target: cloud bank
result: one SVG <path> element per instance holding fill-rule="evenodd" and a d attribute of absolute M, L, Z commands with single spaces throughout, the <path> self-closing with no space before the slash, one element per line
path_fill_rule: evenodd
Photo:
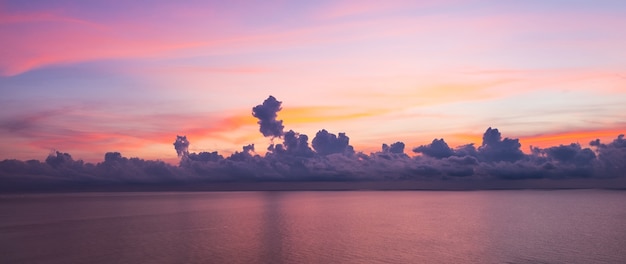
<path fill-rule="evenodd" d="M 272 140 L 264 156 L 257 154 L 253 144 L 245 146 L 226 158 L 217 152 L 189 152 L 190 140 L 177 134 L 173 148 L 181 159 L 177 167 L 158 160 L 146 160 L 134 157 L 128 158 L 117 152 L 106 152 L 103 162 L 95 164 L 74 160 L 70 154 L 57 151 L 52 152 L 43 162 L 36 160 L 0 160 L 0 190 L 7 191 L 25 189 L 50 188 L 57 186 L 76 186 L 96 185 L 115 186 L 135 184 L 187 185 L 216 182 L 258 182 L 277 181 L 281 182 L 310 181 L 451 181 L 468 182 L 498 180 L 503 181 L 537 179 L 565 180 L 570 179 L 607 179 L 626 178 L 626 141 L 623 134 L 607 144 L 596 139 L 590 143 L 591 148 L 584 148 L 578 143 L 542 148 L 531 147 L 530 155 L 522 152 L 519 140 L 503 137 L 498 129 L 489 127 L 483 134 L 482 143 L 478 148 L 470 144 L 451 149 L 442 137 L 412 149 L 416 155 L 412 157 L 405 153 L 405 143 L 382 144 L 380 151 L 367 154 L 355 150 L 350 144 L 350 138 L 343 132 L 334 133 L 321 128 L 310 142 L 307 135 L 291 130 L 284 132 L 283 120 L 278 120 L 278 113 L 282 108 L 282 102 L 270 95 L 263 103 L 252 108 L 252 115 L 258 119 L 259 131 Z"/>

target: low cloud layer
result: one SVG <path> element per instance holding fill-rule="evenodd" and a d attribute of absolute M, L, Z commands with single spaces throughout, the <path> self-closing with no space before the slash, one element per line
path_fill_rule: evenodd
<path fill-rule="evenodd" d="M 626 178 L 626 141 L 621 134 L 614 141 L 606 143 L 595 140 L 590 143 L 591 148 L 584 148 L 578 143 L 542 148 L 531 147 L 531 154 L 523 153 L 518 139 L 503 137 L 497 128 L 487 128 L 483 135 L 482 143 L 479 147 L 469 144 L 454 148 L 449 147 L 443 138 L 435 139 L 430 143 L 412 148 L 416 156 L 411 157 L 405 153 L 405 145 L 402 141 L 383 145 L 380 151 L 368 154 L 356 151 L 350 144 L 350 138 L 343 132 L 334 133 L 321 128 L 311 141 L 308 136 L 292 130 L 284 132 L 283 120 L 277 120 L 282 102 L 271 96 L 262 103 L 252 108 L 252 115 L 259 119 L 260 133 L 273 139 L 264 156 L 258 155 L 253 144 L 245 146 L 226 158 L 217 152 L 190 153 L 188 149 L 191 143 L 186 136 L 175 136 L 174 149 L 181 160 L 177 167 L 160 161 L 124 157 L 121 153 L 113 152 L 106 153 L 103 162 L 93 164 L 73 159 L 70 154 L 57 151 L 50 154 L 43 162 L 35 160 L 24 161 L 14 160 L 0 161 L 0 184 L 5 191 L 50 186 L 80 185 L 175 184 L 187 185 L 204 182 L 245 181 L 396 181 L 405 180 L 473 182 L 477 181 L 545 179 L 565 180 L 570 179 L 587 179 Z M 277 137 L 283 142 L 274 143 Z"/>

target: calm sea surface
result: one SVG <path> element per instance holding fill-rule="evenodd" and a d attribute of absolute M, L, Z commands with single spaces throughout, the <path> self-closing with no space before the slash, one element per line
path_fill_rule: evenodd
<path fill-rule="evenodd" d="M 0 263 L 626 263 L 626 191 L 585 190 L 523 191 L 469 191 L 465 192 L 389 191 L 301 192 L 111 193 L 16 195 L 0 195 Z"/>

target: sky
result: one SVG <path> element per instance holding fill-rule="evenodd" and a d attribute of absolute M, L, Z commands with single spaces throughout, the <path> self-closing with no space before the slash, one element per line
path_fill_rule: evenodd
<path fill-rule="evenodd" d="M 272 140 L 261 133 L 251 108 L 272 95 L 283 103 L 278 116 L 285 128 L 312 136 L 323 128 L 334 134 L 345 132 L 355 150 L 367 153 L 381 150 L 381 144 L 403 141 L 409 149 L 427 144 L 441 137 L 452 147 L 473 143 L 480 145 L 486 128 L 495 127 L 509 138 L 519 138 L 522 151 L 530 153 L 530 146 L 546 147 L 577 142 L 586 148 L 596 137 L 608 143 L 626 130 L 626 1 L 484 1 L 480 0 L 410 1 L 4 1 L 0 0 L 0 105 L 0 159 L 43 159 L 53 150 L 71 153 L 73 158 L 93 162 L 102 161 L 106 152 L 121 152 L 124 156 L 163 160 L 174 165 L 179 159 L 172 145 L 178 135 L 186 135 L 190 142 L 189 151 L 230 154 L 251 143 L 261 155 Z"/>

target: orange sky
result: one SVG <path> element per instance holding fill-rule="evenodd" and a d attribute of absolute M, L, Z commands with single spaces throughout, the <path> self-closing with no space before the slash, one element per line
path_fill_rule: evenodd
<path fill-rule="evenodd" d="M 253 143 L 262 154 L 271 141 L 260 134 L 250 109 L 272 94 L 284 103 L 278 118 L 284 120 L 284 127 L 313 137 L 321 128 L 333 133 L 346 132 L 357 151 L 378 151 L 383 143 L 406 142 L 407 151 L 441 137 L 452 146 L 470 143 L 479 144 L 486 127 L 498 128 L 504 137 L 519 138 L 525 152 L 530 145 L 542 147 L 577 142 L 584 146 L 597 137 L 606 142 L 626 132 L 626 38 L 619 26 L 626 24 L 624 1 L 584 1 L 566 5 L 549 2 L 510 2 L 474 0 L 430 1 L 347 1 L 298 2 L 268 1 L 243 5 L 220 1 L 177 3 L 157 0 L 149 6 L 134 2 L 46 2 L 0 1 L 0 35 L 12 37 L 3 40 L 0 59 L 0 159 L 43 159 L 51 149 L 71 153 L 75 158 L 98 162 L 107 151 L 119 151 L 125 155 L 174 161 L 178 158 L 171 145 L 178 133 L 188 135 L 191 151 L 218 151 L 226 155 Z"/>

